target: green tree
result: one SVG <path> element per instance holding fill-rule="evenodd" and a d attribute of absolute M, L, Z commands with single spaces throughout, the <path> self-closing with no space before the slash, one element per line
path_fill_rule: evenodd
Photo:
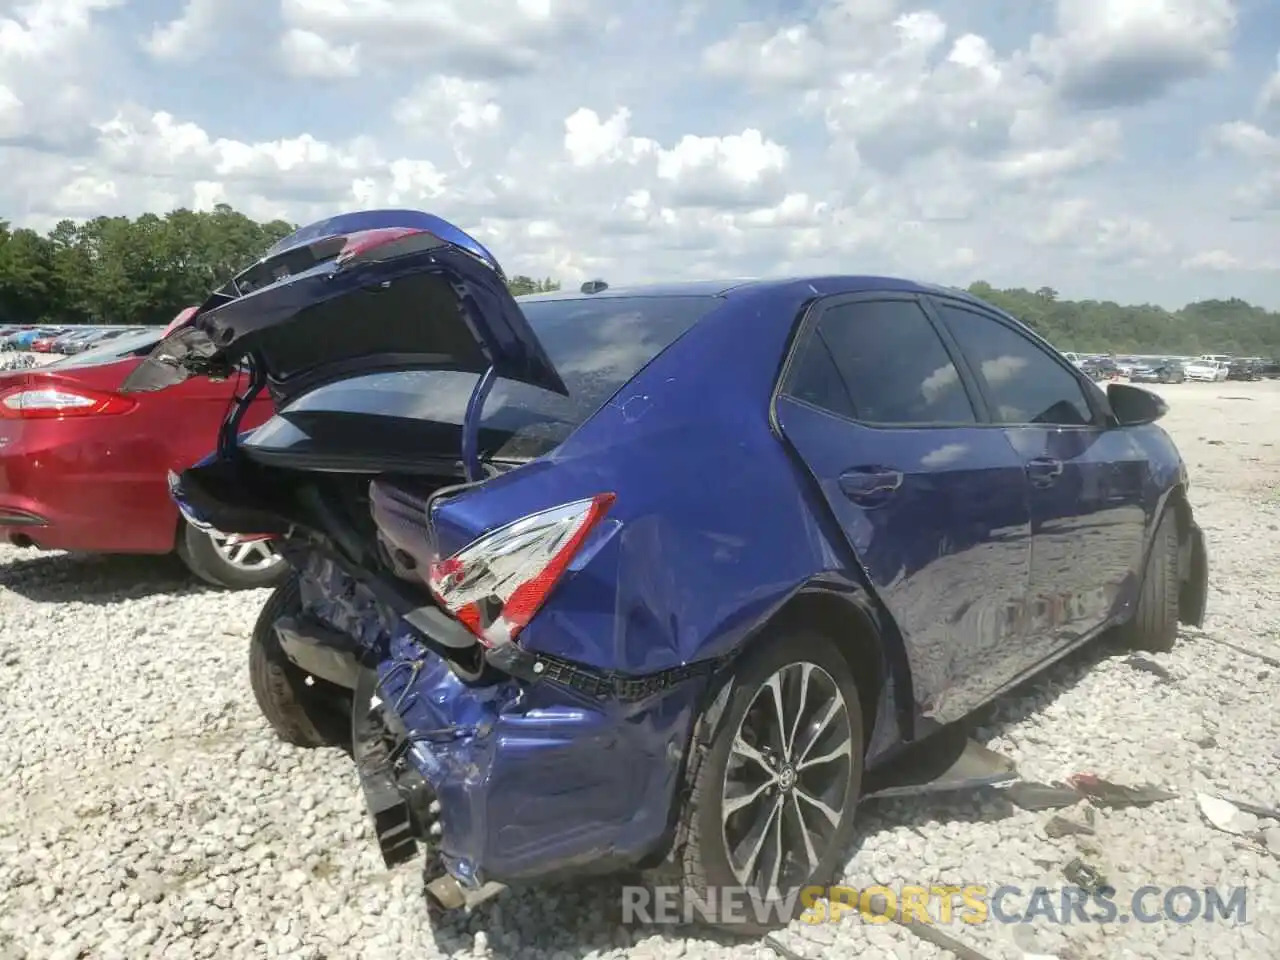
<path fill-rule="evenodd" d="M 1111 301 L 1064 301 L 1052 287 L 1042 287 L 1034 291 L 1018 288 L 998 290 L 982 280 L 970 285 L 969 292 L 1025 322 L 1061 349 L 1084 352 L 1194 355 L 1203 352 L 1218 352 L 1239 355 L 1280 356 L 1280 314 L 1237 299 L 1200 301 L 1172 311 L 1150 304 L 1124 306 Z"/>
<path fill-rule="evenodd" d="M 198 302 L 297 227 L 285 221 L 259 222 L 223 203 L 209 212 L 178 208 L 162 215 L 99 217 L 79 223 L 63 219 L 45 235 L 0 220 L 0 322 L 62 322 L 166 323 L 183 307 Z M 1054 287 L 999 289 L 982 280 L 968 287 L 971 293 L 1017 316 L 1062 349 L 1095 352 L 1191 353 L 1210 352 L 1280 356 L 1280 314 L 1237 299 L 1201 301 L 1172 312 L 1150 304 L 1123 305 L 1110 301 L 1065 301 Z M 512 294 L 523 295 L 560 290 L 560 282 L 517 275 L 507 281 Z"/>
<path fill-rule="evenodd" d="M 507 284 L 510 291 L 515 296 L 556 291 L 561 289 L 560 283 L 549 278 L 538 280 L 522 275 L 517 275 L 508 279 Z"/>

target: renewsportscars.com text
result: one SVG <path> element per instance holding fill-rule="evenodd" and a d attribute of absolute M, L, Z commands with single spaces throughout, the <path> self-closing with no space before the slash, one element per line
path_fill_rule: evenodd
<path fill-rule="evenodd" d="M 887 887 L 811 886 L 785 896 L 767 898 L 754 889 L 735 887 L 714 888 L 701 897 L 677 887 L 624 886 L 622 893 L 623 922 L 683 925 L 698 923 L 785 923 L 798 912 L 801 922 L 816 924 L 859 918 L 872 924 L 898 920 L 931 924 L 1032 923 L 1072 924 L 1225 922 L 1233 926 L 1247 924 L 1248 896 L 1247 887 L 1214 888 L 1141 886 L 1126 898 L 1107 887 L 1091 890 L 1073 886 L 1057 888 L 970 884 Z"/>

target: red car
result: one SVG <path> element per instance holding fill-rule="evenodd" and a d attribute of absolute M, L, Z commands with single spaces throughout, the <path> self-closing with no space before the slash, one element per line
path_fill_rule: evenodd
<path fill-rule="evenodd" d="M 124 396 L 115 391 L 161 338 L 160 329 L 121 336 L 96 349 L 34 369 L 0 373 L 0 538 L 18 546 L 86 552 L 167 554 L 175 551 L 201 579 L 224 588 L 272 586 L 287 573 L 287 566 L 268 540 L 226 538 L 187 526 L 168 494 L 168 473 L 188 467 L 216 447 L 218 429 L 241 374 L 220 382 L 197 376 L 167 391 Z M 265 395 L 252 406 L 241 427 L 245 431 L 270 418 L 273 409 Z"/>
<path fill-rule="evenodd" d="M 46 335 L 39 337 L 32 342 L 29 349 L 33 352 L 42 353 L 48 353 L 53 352 L 52 348 L 55 341 L 68 332 L 66 329 L 58 329 Z"/>

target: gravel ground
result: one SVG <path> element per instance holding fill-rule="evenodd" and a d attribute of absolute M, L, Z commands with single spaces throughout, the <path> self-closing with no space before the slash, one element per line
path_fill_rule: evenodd
<path fill-rule="evenodd" d="M 340 752 L 296 750 L 273 740 L 252 703 L 245 671 L 245 640 L 267 593 L 218 594 L 198 588 L 169 560 L 71 557 L 0 550 L 0 957 L 549 957 L 766 957 L 768 945 L 620 927 L 617 889 L 600 882 L 511 895 L 434 931 L 423 909 L 417 866 L 386 873 L 369 834 L 350 761 Z M 1213 642 L 1216 637 L 1280 657 L 1280 450 L 1280 382 L 1161 387 L 1173 406 L 1167 421 L 1193 471 L 1192 498 L 1209 541 L 1212 591 L 1205 630 L 1186 630 L 1175 652 L 1154 658 L 1174 674 L 1170 682 L 1136 669 L 1103 643 L 1058 666 L 1029 688 L 1001 700 L 981 721 L 978 738 L 1017 760 L 1024 775 L 1047 782 L 1083 770 L 1126 783 L 1159 783 L 1180 797 L 1143 809 L 1097 811 L 1096 837 L 1047 838 L 1046 814 L 1015 810 L 995 797 L 963 797 L 868 802 L 848 882 L 1060 886 L 1062 867 L 1077 855 L 1102 869 L 1123 897 L 1139 884 L 1249 887 L 1248 923 L 950 925 L 947 932 L 992 957 L 1275 957 L 1280 935 L 1280 825 L 1257 823 L 1260 840 L 1223 834 L 1204 823 L 1193 795 L 1198 791 L 1220 792 L 1280 806 L 1280 725 L 1274 714 L 1280 671 Z M 777 938 L 801 958 L 949 956 L 899 927 L 848 919 L 838 925 L 794 925 Z"/>
<path fill-rule="evenodd" d="M 35 366 L 43 366 L 63 358 L 62 355 L 48 354 L 41 354 L 25 351 L 16 351 L 0 353 L 0 370 L 6 369 L 12 364 L 21 362 L 28 357 Z"/>

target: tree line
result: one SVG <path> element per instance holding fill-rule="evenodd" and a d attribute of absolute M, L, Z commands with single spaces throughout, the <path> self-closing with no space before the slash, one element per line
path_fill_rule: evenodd
<path fill-rule="evenodd" d="M 271 245 L 296 230 L 297 225 L 280 220 L 260 223 L 223 204 L 206 213 L 179 208 L 163 216 L 146 213 L 136 218 L 102 216 L 80 223 L 64 219 L 45 235 L 0 220 L 0 323 L 97 324 L 167 324 L 183 307 L 203 301 L 211 291 L 260 256 Z M 509 278 L 509 285 L 517 295 L 559 289 L 554 281 L 518 276 Z"/>
<path fill-rule="evenodd" d="M 1034 291 L 1022 289 L 997 289 L 980 280 L 968 288 L 971 293 L 1021 319 L 1061 350 L 1084 352 L 1189 355 L 1212 353 L 1280 358 L 1280 312 L 1270 311 L 1237 298 L 1196 301 L 1174 312 L 1155 305 L 1123 305 L 1110 301 L 1074 301 L 1061 299 L 1053 288 L 1042 287 Z"/>
<path fill-rule="evenodd" d="M 161 216 L 99 217 L 80 223 L 65 219 L 46 234 L 0 221 L 0 323 L 102 324 L 165 324 L 185 306 L 203 300 L 208 292 L 262 254 L 272 244 L 297 228 L 281 219 L 260 223 L 224 204 L 206 212 L 178 209 Z M 1239 299 L 1199 301 L 1174 312 L 1154 305 L 1123 305 L 1109 301 L 1065 301 L 1052 289 L 998 289 L 980 280 L 969 287 L 970 292 L 1023 320 L 1061 349 L 1089 352 L 1198 354 L 1208 352 L 1280 357 L 1280 315 Z M 507 282 L 516 295 L 560 289 L 557 281 L 515 275 Z"/>

